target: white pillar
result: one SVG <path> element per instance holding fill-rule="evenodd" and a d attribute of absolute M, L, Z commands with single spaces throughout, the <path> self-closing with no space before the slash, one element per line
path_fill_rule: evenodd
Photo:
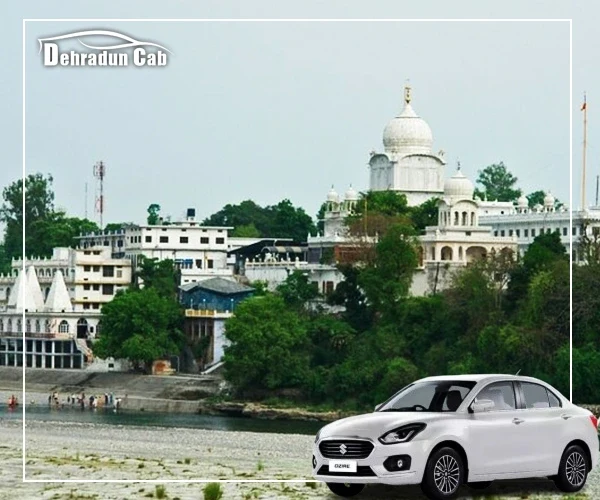
<path fill-rule="evenodd" d="M 51 357 L 51 368 L 54 369 L 55 367 L 55 341 L 52 341 L 51 344 L 52 348 L 51 349 L 52 354 Z"/>

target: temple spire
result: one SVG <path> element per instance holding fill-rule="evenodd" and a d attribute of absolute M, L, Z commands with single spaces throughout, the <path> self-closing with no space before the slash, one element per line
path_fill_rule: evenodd
<path fill-rule="evenodd" d="M 411 88 L 409 84 L 407 83 L 404 88 L 404 100 L 406 105 L 410 104 L 411 100 Z"/>

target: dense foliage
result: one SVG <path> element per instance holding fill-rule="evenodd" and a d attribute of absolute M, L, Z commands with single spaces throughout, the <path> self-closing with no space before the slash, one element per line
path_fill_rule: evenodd
<path fill-rule="evenodd" d="M 23 206 L 23 182 L 19 179 L 4 188 L 2 194 L 3 202 L 0 208 L 0 221 L 5 224 L 3 244 L 0 250 L 0 270 L 5 271 L 9 268 L 11 258 L 20 258 L 23 254 L 23 228 L 25 228 L 25 252 L 27 256 L 44 257 L 50 257 L 54 247 L 66 247 L 75 246 L 77 242 L 75 238 L 81 233 L 99 230 L 98 226 L 92 221 L 75 217 L 70 217 L 63 211 L 54 208 L 54 193 L 52 187 L 53 177 L 37 173 L 28 175 L 25 179 L 25 206 Z"/>
<path fill-rule="evenodd" d="M 345 265 L 341 269 L 347 279 L 327 299 L 330 305 L 343 305 L 346 309 L 339 314 L 318 306 L 307 276 L 296 271 L 274 294 L 248 300 L 227 325 L 227 334 L 232 343 L 226 354 L 227 377 L 241 395 L 294 394 L 299 402 L 332 405 L 357 409 L 369 408 L 416 378 L 435 374 L 484 373 L 520 373 L 543 378 L 569 397 L 569 259 L 557 233 L 537 236 L 523 258 L 517 261 L 508 254 L 492 255 L 461 270 L 455 275 L 449 288 L 437 294 L 421 297 L 409 297 L 408 288 L 416 256 L 411 238 L 415 230 L 396 224 L 386 232 L 369 261 L 360 266 Z M 580 402 L 600 402 L 600 340 L 597 327 L 600 322 L 600 298 L 589 291 L 600 288 L 600 264 L 574 267 L 573 314 L 574 340 L 574 400 Z"/>
<path fill-rule="evenodd" d="M 220 210 L 204 220 L 204 225 L 223 226 L 230 226 L 234 228 L 231 235 L 241 237 L 263 237 L 290 238 L 297 242 L 306 241 L 308 234 L 316 234 L 316 227 L 312 219 L 303 208 L 295 207 L 290 200 L 285 199 L 274 205 L 262 207 L 251 200 L 246 200 L 236 205 L 228 204 Z"/>

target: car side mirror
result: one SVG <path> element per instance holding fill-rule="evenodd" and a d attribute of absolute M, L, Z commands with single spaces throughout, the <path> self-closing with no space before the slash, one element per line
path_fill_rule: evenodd
<path fill-rule="evenodd" d="M 376 405 L 374 409 L 375 412 L 379 410 L 383 405 L 383 403 Z"/>
<path fill-rule="evenodd" d="M 479 413 L 486 412 L 492 410 L 495 406 L 493 401 L 488 399 L 483 399 L 481 400 L 475 401 L 471 404 L 470 409 L 472 413 Z"/>

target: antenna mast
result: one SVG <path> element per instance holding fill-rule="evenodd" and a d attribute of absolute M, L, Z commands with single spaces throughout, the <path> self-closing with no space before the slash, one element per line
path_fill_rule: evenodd
<path fill-rule="evenodd" d="M 583 134 L 584 134 L 583 141 L 583 157 L 582 180 L 581 192 L 582 202 L 582 210 L 586 210 L 586 161 L 587 139 L 587 108 L 586 95 L 584 92 L 584 101 L 581 109 L 584 113 L 584 117 Z"/>
<path fill-rule="evenodd" d="M 84 206 L 84 214 L 85 219 L 88 219 L 88 184 L 86 181 L 85 186 Z"/>
<path fill-rule="evenodd" d="M 99 193 L 96 199 L 96 212 L 99 213 L 100 219 L 100 230 L 102 231 L 104 227 L 103 223 L 104 203 L 104 190 L 103 185 L 106 172 L 106 167 L 103 161 L 98 161 L 94 166 L 93 170 L 94 176 L 98 179 L 99 189 Z"/>

